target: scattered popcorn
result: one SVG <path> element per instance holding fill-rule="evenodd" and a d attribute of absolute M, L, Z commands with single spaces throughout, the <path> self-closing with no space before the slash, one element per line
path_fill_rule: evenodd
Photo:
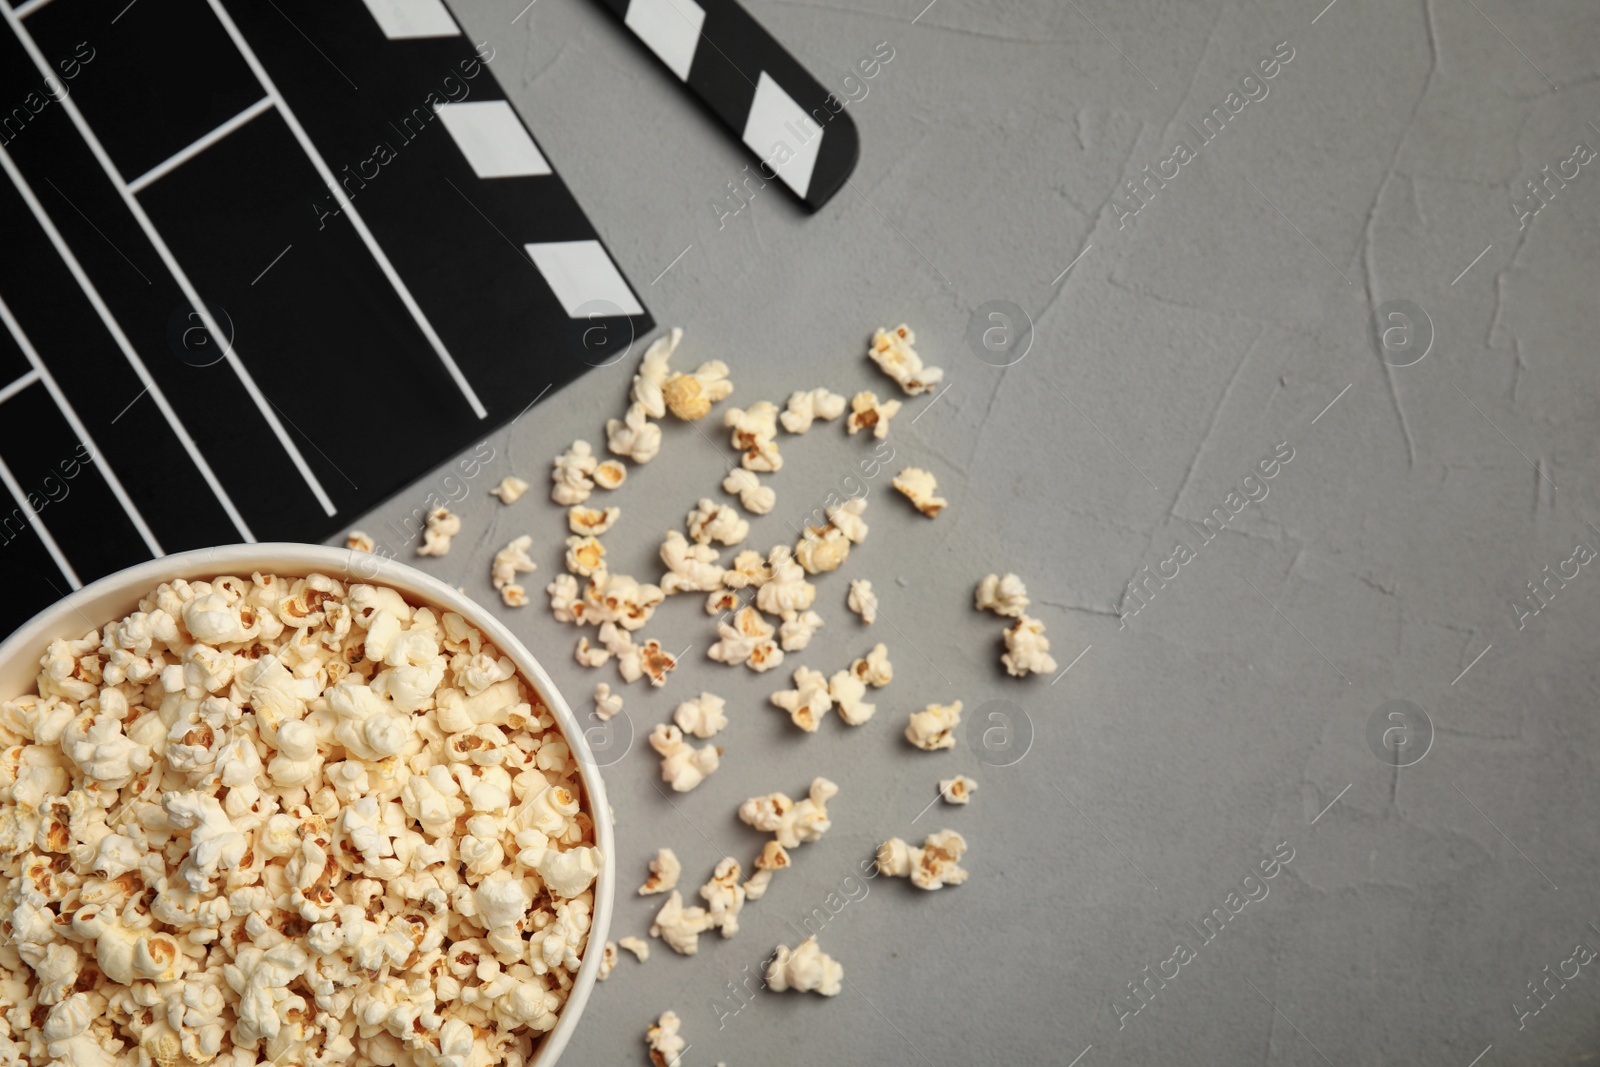
<path fill-rule="evenodd" d="M 684 740 L 682 731 L 676 725 L 658 724 L 650 734 L 650 745 L 660 754 L 662 779 L 671 784 L 673 791 L 684 792 L 692 790 L 719 767 L 721 748 L 708 744 L 697 751 Z"/>
<path fill-rule="evenodd" d="M 803 992 L 817 992 L 825 996 L 836 996 L 842 989 L 843 967 L 820 950 L 815 935 L 802 942 L 792 952 L 787 946 L 779 945 L 766 973 L 766 985 L 775 992 L 791 990 Z"/>
<path fill-rule="evenodd" d="M 999 615 L 1015 618 L 1023 616 L 1030 603 L 1023 581 L 1015 573 L 1007 573 L 1002 577 L 991 573 L 981 580 L 976 590 L 976 608 L 981 611 L 991 611 Z"/>
<path fill-rule="evenodd" d="M 702 498 L 695 509 L 687 515 L 686 528 L 691 539 L 697 543 L 704 544 L 714 541 L 727 545 L 734 545 L 744 540 L 749 533 L 749 522 L 740 518 L 735 510 L 727 505 L 720 505 L 707 498 Z"/>
<path fill-rule="evenodd" d="M 893 838 L 883 844 L 877 851 L 877 864 L 881 873 L 893 877 L 908 877 L 920 889 L 935 890 L 947 885 L 960 885 L 967 880 L 968 872 L 958 865 L 967 848 L 964 838 L 957 832 L 946 829 L 928 835 L 922 848 L 909 846 L 903 839 Z"/>
<path fill-rule="evenodd" d="M 528 555 L 528 550 L 532 545 L 532 536 L 524 535 L 510 542 L 494 556 L 491 572 L 492 582 L 495 589 L 501 592 L 503 601 L 509 606 L 522 606 L 528 603 L 526 591 L 516 580 L 517 574 L 534 572 L 538 567 Z"/>
<path fill-rule="evenodd" d="M 571 535 L 566 540 L 567 550 L 565 556 L 567 568 L 571 573 L 581 577 L 589 577 L 604 570 L 605 549 L 598 539 L 592 536 L 586 537 Z"/>
<path fill-rule="evenodd" d="M 824 624 L 822 618 L 816 612 L 808 610 L 801 613 L 791 613 L 791 617 L 784 620 L 779 628 L 781 646 L 784 651 L 796 651 L 805 649 L 818 629 Z"/>
<path fill-rule="evenodd" d="M 868 580 L 859 579 L 851 581 L 846 605 L 862 618 L 863 623 L 870 625 L 875 622 L 878 605 L 877 595 L 872 591 L 872 583 Z"/>
<path fill-rule="evenodd" d="M 667 595 L 690 591 L 708 592 L 721 587 L 725 570 L 718 562 L 718 552 L 707 544 L 690 544 L 679 531 L 669 530 L 660 549 L 660 558 L 669 571 L 660 582 L 661 591 Z"/>
<path fill-rule="evenodd" d="M 698 420 L 710 412 L 711 405 L 724 399 L 733 391 L 732 383 L 727 380 L 728 366 L 721 361 L 715 360 L 702 363 L 692 374 L 677 374 L 668 379 L 661 388 L 667 410 L 680 419 L 688 421 Z"/>
<path fill-rule="evenodd" d="M 806 580 L 805 569 L 794 558 L 787 546 L 781 545 L 773 549 L 769 557 L 772 568 L 772 576 L 757 592 L 757 606 L 763 612 L 785 618 L 811 608 L 817 588 Z"/>
<path fill-rule="evenodd" d="M 917 747 L 926 751 L 935 751 L 954 747 L 955 741 L 953 733 L 955 726 L 959 724 L 962 702 L 958 700 L 949 705 L 929 704 L 923 711 L 912 713 L 905 734 L 907 740 Z"/>
<path fill-rule="evenodd" d="M 563 506 L 569 506 L 582 503 L 588 499 L 594 487 L 592 476 L 596 469 L 597 461 L 588 442 L 576 439 L 568 450 L 555 458 L 552 476 L 553 485 L 551 497 L 554 502 Z"/>
<path fill-rule="evenodd" d="M 617 460 L 606 460 L 597 464 L 592 475 L 593 482 L 600 488 L 609 491 L 619 488 L 626 480 L 627 470 L 624 464 Z"/>
<path fill-rule="evenodd" d="M 872 717 L 876 709 L 875 704 L 863 702 L 867 687 L 866 683 L 851 670 L 840 670 L 829 679 L 828 686 L 829 696 L 837 708 L 841 718 L 847 725 L 854 726 L 862 725 Z"/>
<path fill-rule="evenodd" d="M 773 568 L 761 554 L 753 550 L 745 550 L 736 556 L 732 565 L 724 572 L 724 584 L 730 589 L 738 590 L 752 587 L 759 588 L 773 577 Z"/>
<path fill-rule="evenodd" d="M 801 539 L 796 545 L 794 556 L 807 573 L 814 574 L 831 572 L 843 564 L 849 553 L 852 542 L 838 529 L 830 525 L 821 528 L 807 527 Z"/>
<path fill-rule="evenodd" d="M 939 367 L 925 367 L 920 357 L 912 347 L 916 337 L 907 325 L 903 324 L 893 330 L 875 330 L 867 355 L 884 373 L 897 382 L 908 395 L 916 395 L 930 391 L 943 379 L 944 373 Z"/>
<path fill-rule="evenodd" d="M 659 453 L 662 437 L 660 427 L 648 419 L 646 409 L 636 402 L 629 407 L 623 419 L 608 419 L 606 425 L 608 449 L 614 454 L 641 464 L 649 463 Z"/>
<path fill-rule="evenodd" d="M 373 538 L 362 530 L 354 529 L 347 534 L 346 541 L 346 547 L 356 551 L 371 553 L 375 552 L 375 543 Z"/>
<path fill-rule="evenodd" d="M 937 487 L 935 478 L 931 472 L 920 468 L 911 467 L 903 470 L 892 481 L 893 486 L 910 500 L 919 511 L 930 518 L 938 515 L 949 502 L 936 495 Z"/>
<path fill-rule="evenodd" d="M 648 1029 L 646 1037 L 652 1064 L 656 1067 L 679 1067 L 679 1059 L 686 1047 L 684 1039 L 679 1035 L 680 1021 L 677 1015 L 670 1010 L 661 1015 L 657 1023 Z M 681 331 L 674 329 L 673 333 L 675 338 Z"/>
<path fill-rule="evenodd" d="M 755 862 L 756 871 L 745 884 L 746 900 L 758 900 L 764 895 L 775 872 L 790 866 L 792 861 L 784 847 L 776 840 L 767 841 Z"/>
<path fill-rule="evenodd" d="M 776 444 L 777 428 L 777 408 L 768 401 L 759 401 L 748 409 L 731 408 L 724 415 L 724 425 L 732 429 L 731 440 L 733 447 L 742 453 L 741 464 L 745 470 L 775 472 L 782 468 L 782 460 Z"/>
<path fill-rule="evenodd" d="M 706 906 L 709 928 L 718 929 L 724 939 L 731 938 L 739 931 L 738 916 L 746 900 L 746 891 L 740 883 L 741 869 L 737 861 L 731 857 L 725 857 L 716 866 L 712 879 L 700 888 L 700 895 L 707 902 Z"/>
<path fill-rule="evenodd" d="M 846 404 L 845 398 L 824 388 L 817 388 L 810 391 L 795 391 L 788 399 L 785 411 L 779 416 L 785 430 L 793 434 L 805 433 L 810 428 L 814 420 L 831 420 L 843 414 Z"/>
<path fill-rule="evenodd" d="M 868 532 L 867 524 L 861 518 L 867 506 L 867 498 L 862 496 L 847 500 L 839 504 L 826 508 L 825 513 L 831 525 L 852 543 L 859 544 L 864 540 Z"/>
<path fill-rule="evenodd" d="M 747 799 L 739 808 L 738 815 L 743 822 L 760 831 L 773 833 L 778 844 L 786 849 L 797 848 L 801 843 L 816 841 L 831 827 L 826 808 L 827 802 L 838 794 L 838 786 L 825 778 L 817 777 L 811 784 L 807 797 L 797 803 L 784 794 L 776 793 Z"/>
<path fill-rule="evenodd" d="M 617 656 L 619 671 L 625 682 L 631 683 L 647 676 L 652 687 L 659 687 L 664 684 L 666 675 L 677 667 L 677 657 L 665 651 L 657 639 L 649 639 L 641 645 L 634 643 L 627 632 L 608 622 L 601 626 L 600 639 L 610 652 Z"/>
<path fill-rule="evenodd" d="M 607 721 L 623 710 L 623 697 L 619 694 L 613 693 L 609 685 L 603 682 L 597 684 L 594 689 L 593 698 L 596 716 L 603 721 Z"/>
<path fill-rule="evenodd" d="M 635 955 L 639 962 L 644 962 L 648 960 L 650 953 L 650 948 L 648 943 L 639 938 L 630 935 L 619 938 L 617 943 L 620 948 L 628 951 Z"/>
<path fill-rule="evenodd" d="M 441 557 L 449 552 L 452 540 L 461 530 L 461 519 L 443 506 L 429 512 L 423 534 L 424 542 L 417 550 L 417 555 Z"/>
<path fill-rule="evenodd" d="M 727 726 L 728 721 L 724 713 L 725 702 L 722 698 L 708 692 L 702 692 L 698 698 L 680 703 L 674 713 L 674 721 L 682 732 L 703 739 L 711 737 Z"/>
<path fill-rule="evenodd" d="M 793 723 L 807 732 L 816 732 L 821 719 L 832 707 L 832 699 L 829 693 L 828 682 L 821 673 L 801 666 L 793 674 L 795 689 L 775 692 L 770 697 L 771 703 L 789 713 Z"/>
<path fill-rule="evenodd" d="M 596 976 L 597 981 L 606 981 L 610 976 L 616 965 L 618 957 L 618 951 L 616 942 L 607 941 L 603 948 L 601 959 Z"/>
<path fill-rule="evenodd" d="M 673 851 L 667 847 L 658 850 L 656 857 L 649 864 L 651 876 L 638 891 L 640 895 L 658 894 L 669 891 L 676 887 L 681 871 L 681 864 Z"/>
<path fill-rule="evenodd" d="M 695 955 L 698 950 L 698 935 L 710 928 L 709 916 L 704 908 L 697 906 L 684 907 L 679 891 L 674 888 L 658 913 L 649 931 L 651 936 L 658 937 L 677 953 L 685 955 Z"/>
<path fill-rule="evenodd" d="M 620 516 L 620 507 L 612 506 L 598 509 L 579 506 L 572 506 L 568 512 L 568 524 L 572 534 L 589 537 L 597 537 L 609 531 Z"/>
<path fill-rule="evenodd" d="M 496 487 L 490 490 L 490 494 L 498 497 L 503 505 L 511 505 L 523 496 L 530 487 L 528 482 L 514 475 L 508 475 L 501 480 Z"/>
<path fill-rule="evenodd" d="M 640 368 L 633 378 L 631 392 L 631 400 L 642 407 L 651 417 L 658 419 L 665 418 L 666 409 L 663 388 L 670 376 L 669 360 L 683 337 L 683 329 L 674 327 L 667 334 L 653 342 L 646 350 L 642 358 Z"/>
<path fill-rule="evenodd" d="M 846 422 L 846 429 L 852 435 L 863 429 L 870 429 L 876 439 L 884 439 L 887 435 L 890 421 L 901 409 L 901 401 L 892 399 L 880 402 L 872 391 L 857 392 L 851 401 L 852 411 Z"/>
<path fill-rule="evenodd" d="M 1014 625 L 1003 632 L 1007 650 L 1001 659 L 1009 674 L 1015 677 L 1025 677 L 1029 672 L 1050 673 L 1055 671 L 1057 663 L 1049 653 L 1050 643 L 1046 637 L 1043 623 L 1024 614 L 1019 617 Z"/>
<path fill-rule="evenodd" d="M 893 675 L 892 663 L 888 660 L 886 646 L 879 642 L 865 657 L 856 659 L 852 664 L 850 670 L 858 679 L 875 688 L 880 688 L 892 681 Z"/>
<path fill-rule="evenodd" d="M 731 470 L 721 483 L 724 491 L 738 496 L 742 507 L 751 514 L 762 515 L 770 513 L 774 508 L 776 500 L 775 490 L 768 486 L 763 485 L 754 473 L 741 467 Z"/>
<path fill-rule="evenodd" d="M 940 789 L 941 795 L 946 802 L 951 804 L 964 805 L 969 803 L 972 793 L 978 787 L 978 783 L 972 779 L 959 774 L 956 778 L 940 780 Z"/>
<path fill-rule="evenodd" d="M 708 649 L 708 658 L 732 666 L 743 664 L 758 672 L 763 672 L 782 663 L 784 652 L 773 639 L 774 629 L 757 609 L 747 605 L 735 614 L 732 622 L 721 622 L 718 626 L 719 640 Z"/>

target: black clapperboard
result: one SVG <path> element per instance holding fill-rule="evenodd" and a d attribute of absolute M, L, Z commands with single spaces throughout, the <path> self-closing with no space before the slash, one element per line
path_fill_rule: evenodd
<path fill-rule="evenodd" d="M 123 567 L 174 551 L 242 541 L 322 541 L 347 528 L 357 517 L 654 327 L 640 298 L 496 81 L 493 47 L 471 41 L 439 0 L 0 0 L 0 544 L 0 637 L 70 590 Z M 796 145 L 777 173 L 811 209 L 842 187 L 858 155 L 855 128 L 819 84 L 732 0 L 601 0 L 763 160 L 780 141 Z"/>

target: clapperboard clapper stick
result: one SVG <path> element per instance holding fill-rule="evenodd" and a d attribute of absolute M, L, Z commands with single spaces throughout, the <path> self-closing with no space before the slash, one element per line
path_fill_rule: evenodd
<path fill-rule="evenodd" d="M 601 0 L 665 65 L 697 95 L 762 162 L 764 178 L 774 174 L 812 210 L 820 208 L 847 182 L 859 156 L 859 136 L 841 101 L 834 97 L 735 0 Z"/>

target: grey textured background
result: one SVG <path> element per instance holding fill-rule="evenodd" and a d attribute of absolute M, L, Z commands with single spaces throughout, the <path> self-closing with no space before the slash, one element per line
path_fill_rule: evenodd
<path fill-rule="evenodd" d="M 677 850 L 689 895 L 724 853 L 748 864 L 760 840 L 733 815 L 744 796 L 835 778 L 834 829 L 746 911 L 740 936 L 681 959 L 660 946 L 642 967 L 627 956 L 591 1000 L 572 1063 L 644 1063 L 643 1029 L 667 1007 L 683 1016 L 689 1065 L 810 1063 L 1221 1064 L 1578 1064 L 1600 1055 L 1600 981 L 1591 965 L 1520 1031 L 1510 1004 L 1596 930 L 1595 630 L 1600 577 L 1590 565 L 1521 631 L 1511 602 L 1592 533 L 1597 416 L 1592 324 L 1600 180 L 1591 164 L 1519 233 L 1511 191 L 1600 136 L 1599 11 L 1576 0 L 1356 0 L 1243 3 L 1042 3 L 900 0 L 752 0 L 751 11 L 831 88 L 882 40 L 895 54 L 851 110 L 864 144 L 852 187 L 812 218 L 771 186 L 721 229 L 709 202 L 749 159 L 596 4 L 491 0 L 455 0 L 468 32 L 496 47 L 495 69 L 661 322 L 688 328 L 680 362 L 727 359 L 742 403 L 812 387 L 893 389 L 862 357 L 871 327 L 909 321 L 951 388 L 910 402 L 891 433 L 897 460 L 935 470 L 952 506 L 930 523 L 875 479 L 866 544 L 818 588 L 826 629 L 792 664 L 834 670 L 881 638 L 897 668 L 869 726 L 800 735 L 766 700 L 788 671 L 759 676 L 704 660 L 712 635 L 698 596 L 675 598 L 645 632 L 691 652 L 663 690 L 625 689 L 635 748 L 605 773 L 619 823 L 621 890 L 613 935 L 645 934 L 658 899 L 631 896 L 655 847 Z M 507 432 L 461 511 L 467 528 L 449 558 L 415 562 L 490 602 L 489 555 L 517 533 L 534 535 L 542 585 L 561 568 L 562 514 L 545 496 L 550 459 L 576 436 L 603 446 L 602 420 L 622 410 L 633 357 L 549 397 Z M 836 891 L 881 840 L 943 827 L 968 836 L 970 883 L 931 895 L 880 877 L 830 920 L 821 938 L 851 982 L 837 999 L 765 993 L 720 1028 L 714 1001 Z M 624 518 L 606 540 L 614 568 L 654 576 L 656 544 L 725 470 L 724 434 L 673 424 L 661 456 L 614 495 Z M 1036 737 L 1024 760 L 991 768 L 972 747 L 925 755 L 899 738 L 908 710 L 958 696 L 969 710 L 1000 698 L 1024 708 Z M 1109 200 L 1285 39 L 1296 58 L 1125 230 Z M 701 687 L 730 699 L 724 768 L 695 792 L 666 801 L 643 734 Z M 997 667 L 999 621 L 971 610 L 974 581 L 1007 568 L 1024 576 L 1062 667 L 1090 647 L 1066 677 L 1012 680 Z M 1125 629 L 1115 617 L 1123 588 L 1283 441 L 1295 458 Z M 753 545 L 777 543 L 871 448 L 831 424 L 786 443 L 778 512 L 756 524 Z M 1438 728 L 1426 760 L 1396 773 L 1370 753 L 1363 734 L 1374 709 L 1394 698 L 1416 702 Z M 978 361 L 962 340 L 973 308 L 995 298 L 1026 308 L 1037 332 L 1028 357 L 1003 371 Z M 554 624 L 543 598 L 502 614 L 579 704 L 602 677 L 573 663 L 574 630 Z M 1371 345 L 1372 308 L 1402 298 L 1426 309 L 1437 335 L 1421 364 L 1387 370 Z M 1296 850 L 1288 869 L 1210 945 L 1188 931 L 1281 841 Z M 1183 936 L 1199 955 L 1119 1032 L 1112 1001 Z M 842 604 L 849 576 L 872 578 L 884 615 L 868 634 Z M 442 472 L 359 523 L 408 558 L 386 522 L 419 506 Z M 957 770 L 982 784 L 971 807 L 921 810 Z M 507 509 L 484 492 L 511 471 L 536 487 Z"/>

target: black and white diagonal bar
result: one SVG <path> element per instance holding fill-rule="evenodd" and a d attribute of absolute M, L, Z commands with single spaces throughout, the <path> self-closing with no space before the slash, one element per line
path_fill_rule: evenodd
<path fill-rule="evenodd" d="M 842 100 L 832 95 L 735 0 L 601 0 L 681 80 L 701 98 L 763 163 L 766 176 L 776 174 L 812 211 L 821 207 L 841 188 L 853 170 L 859 154 L 859 136 Z"/>

